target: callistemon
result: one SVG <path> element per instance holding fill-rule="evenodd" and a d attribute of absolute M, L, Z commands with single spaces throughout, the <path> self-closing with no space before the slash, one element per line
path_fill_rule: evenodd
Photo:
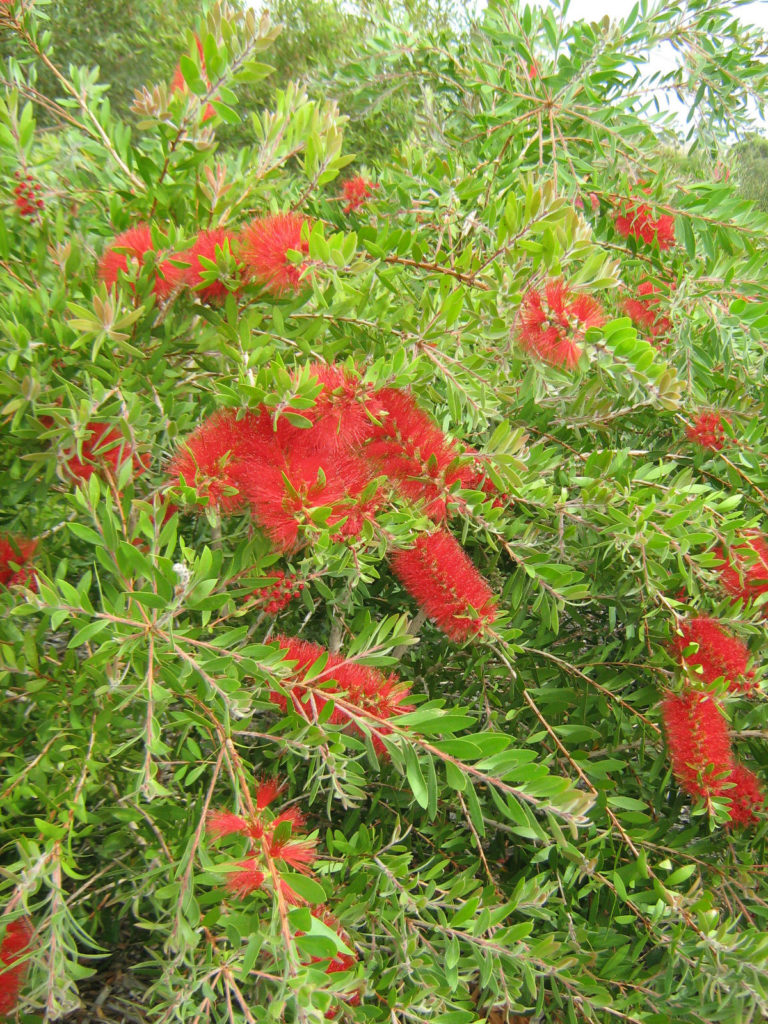
<path fill-rule="evenodd" d="M 488 632 L 496 617 L 496 601 L 490 588 L 454 537 L 445 531 L 438 531 L 430 534 L 421 534 L 411 549 L 395 551 L 390 558 L 393 571 L 431 619 L 453 640 L 459 641 Z"/>
<path fill-rule="evenodd" d="M 726 721 L 714 697 L 688 687 L 681 695 L 669 695 L 662 704 L 662 713 L 673 772 L 679 784 L 688 794 L 708 800 L 712 797 L 723 795 L 723 783 L 733 768 L 733 759 Z"/>
<path fill-rule="evenodd" d="M 569 290 L 562 280 L 550 280 L 542 290 L 529 289 L 523 297 L 518 314 L 516 332 L 520 345 L 524 350 L 553 365 L 559 365 L 570 369 L 576 366 L 582 354 L 580 343 L 589 328 L 600 326 L 606 321 L 601 307 L 591 296 Z"/>
<path fill-rule="evenodd" d="M 109 423 L 101 422 L 89 422 L 85 428 L 86 436 L 82 442 L 79 455 L 75 445 L 62 451 L 61 458 L 63 472 L 70 477 L 83 481 L 88 481 L 94 472 L 107 473 L 117 476 L 122 465 L 127 461 L 132 461 L 133 476 L 139 476 L 149 468 L 149 457 L 136 452 L 133 442 L 126 438 L 120 429 Z"/>
<path fill-rule="evenodd" d="M 100 279 L 111 289 L 118 283 L 121 275 L 128 275 L 131 271 L 140 270 L 148 253 L 156 253 L 152 239 L 151 229 L 148 224 L 139 224 L 118 235 L 105 250 L 99 263 L 98 271 Z M 153 289 L 158 298 L 165 298 L 178 287 L 183 279 L 184 269 L 178 266 L 170 258 L 158 262 L 156 266 L 156 276 Z M 135 292 L 135 283 L 131 281 L 127 283 L 131 291 Z"/>
<path fill-rule="evenodd" d="M 753 599 L 768 592 L 768 545 L 764 537 L 756 531 L 745 532 L 743 541 L 732 545 L 727 554 L 719 545 L 714 551 L 715 556 L 725 563 L 719 570 L 721 582 L 726 590 L 733 595 L 746 601 Z M 768 614 L 768 603 L 763 608 L 763 614 Z"/>
<path fill-rule="evenodd" d="M 31 921 L 26 917 L 21 917 L 6 924 L 0 947 L 0 1017 L 9 1016 L 15 1009 L 26 972 L 27 962 L 21 959 L 28 950 L 34 933 Z"/>
<path fill-rule="evenodd" d="M 217 278 L 210 281 L 210 274 L 215 270 L 208 263 L 216 263 L 218 258 L 229 251 L 232 235 L 224 228 L 200 232 L 191 247 L 180 254 L 179 259 L 188 264 L 183 273 L 183 280 L 201 301 L 209 303 L 222 303 L 231 292 L 224 280 Z"/>
<path fill-rule="evenodd" d="M 33 568 L 29 565 L 39 542 L 35 539 L 29 539 L 7 535 L 0 535 L 0 585 L 6 587 L 17 585 L 37 586 Z"/>
<path fill-rule="evenodd" d="M 363 735 L 368 731 L 374 748 L 378 753 L 385 753 L 385 746 L 381 738 L 393 732 L 387 721 L 414 709 L 406 702 L 411 690 L 394 675 L 386 676 L 377 670 L 344 658 L 316 644 L 285 636 L 278 636 L 274 639 L 286 653 L 288 660 L 296 663 L 283 687 L 286 693 L 275 690 L 270 695 L 271 701 L 285 711 L 290 697 L 293 709 L 309 721 L 315 721 L 329 700 L 334 700 L 334 709 L 329 720 L 330 724 L 343 725 L 355 733 Z M 308 671 L 322 656 L 326 656 L 327 660 L 322 671 L 306 679 Z"/>
<path fill-rule="evenodd" d="M 704 615 L 687 620 L 679 625 L 679 634 L 672 642 L 672 650 L 684 663 L 694 669 L 694 674 L 704 682 L 710 684 L 720 677 L 724 678 L 731 692 L 747 692 L 754 689 L 754 672 L 748 671 L 749 651 L 741 641 L 725 632 L 717 621 Z M 684 653 L 691 645 L 698 645 L 694 653 Z"/>
<path fill-rule="evenodd" d="M 259 217 L 243 228 L 239 237 L 238 252 L 246 279 L 256 283 L 275 296 L 297 293 L 309 283 L 305 271 L 309 265 L 307 259 L 297 264 L 289 258 L 289 251 L 307 254 L 309 250 L 308 236 L 311 224 L 305 216 L 291 212 L 284 212 Z"/>
<path fill-rule="evenodd" d="M 281 875 L 287 872 L 310 873 L 317 856 L 315 838 L 295 838 L 304 823 L 304 817 L 297 808 L 290 808 L 278 814 L 271 813 L 270 806 L 286 786 L 275 779 L 261 781 L 257 787 L 251 813 L 246 816 L 227 811 L 213 811 L 208 818 L 208 832 L 214 839 L 235 834 L 247 837 L 250 847 L 248 856 L 235 865 L 237 870 L 228 873 L 226 887 L 235 897 L 244 898 L 267 883 L 290 904 L 298 905 L 305 902 Z"/>
<path fill-rule="evenodd" d="M 307 408 L 294 408 L 289 404 L 281 413 L 274 424 L 275 437 L 286 452 L 323 453 L 351 453 L 370 433 L 372 424 L 369 407 L 373 399 L 370 393 L 356 377 L 344 367 L 332 364 L 312 363 L 309 368 L 311 376 L 320 389 L 313 399 L 314 404 Z M 299 426 L 291 421 L 288 413 L 298 413 L 310 424 Z"/>
<path fill-rule="evenodd" d="M 331 975 L 351 970 L 357 962 L 358 958 L 348 935 L 334 916 L 324 906 L 314 909 L 313 916 L 320 920 L 325 926 L 335 932 L 343 944 L 348 948 L 351 952 L 337 951 L 332 959 L 315 956 L 309 958 L 309 963 L 318 965 L 325 964 L 324 970 L 327 975 Z M 360 1002 L 360 992 L 359 987 L 357 990 L 341 996 L 343 1003 L 349 1006 L 357 1006 Z M 326 1011 L 325 1018 L 330 1020 L 335 1019 L 339 1011 L 339 1005 L 332 1005 L 330 1009 Z"/>
<path fill-rule="evenodd" d="M 703 448 L 719 452 L 724 446 L 726 434 L 721 414 L 716 411 L 700 413 L 694 423 L 686 427 L 686 437 Z"/>
<path fill-rule="evenodd" d="M 649 245 L 657 243 L 660 249 L 665 250 L 671 248 L 675 242 L 675 232 L 674 217 L 670 215 L 663 215 L 659 217 L 654 217 L 652 209 L 647 203 L 633 199 L 623 199 L 620 204 L 615 221 L 616 231 L 624 237 L 633 237 Z"/>
<path fill-rule="evenodd" d="M 730 816 L 732 825 L 747 825 L 757 823 L 759 819 L 759 812 L 764 809 L 766 801 L 766 795 L 759 780 L 754 773 L 741 764 L 736 763 L 727 781 L 732 784 L 730 788 L 724 790 L 724 795 L 731 799 Z"/>
<path fill-rule="evenodd" d="M 435 521 L 443 521 L 447 515 L 450 488 L 457 483 L 466 488 L 473 472 L 461 461 L 459 447 L 441 432 L 428 415 L 419 408 L 409 392 L 386 387 L 372 395 L 368 408 L 375 421 L 367 438 L 358 451 L 376 472 L 387 476 L 394 484 L 396 491 L 409 500 L 424 503 L 424 513 Z"/>
<path fill-rule="evenodd" d="M 372 194 L 379 188 L 378 184 L 371 181 L 360 175 L 358 175 L 344 181 L 342 188 L 342 198 L 348 202 L 343 211 L 348 214 L 359 209 Z"/>
<path fill-rule="evenodd" d="M 651 282 L 647 280 L 640 283 L 637 288 L 638 298 L 629 298 L 624 300 L 622 305 L 625 313 L 632 319 L 635 324 L 650 334 L 652 338 L 657 339 L 670 331 L 672 326 L 671 320 L 659 312 L 660 300 L 663 294 L 662 290 Z"/>
<path fill-rule="evenodd" d="M 184 93 L 188 93 L 188 87 L 186 82 L 179 62 L 176 67 L 171 84 L 171 93 L 179 92 Z M 211 83 L 207 73 L 204 55 L 203 46 L 199 36 L 195 35 L 195 41 L 200 60 L 201 70 L 201 76 L 206 86 L 210 89 Z M 202 121 L 205 122 L 216 115 L 215 108 L 208 102 L 203 112 Z"/>
<path fill-rule="evenodd" d="M 30 175 L 23 176 L 21 171 L 16 171 L 15 176 L 18 182 L 13 190 L 15 204 L 21 216 L 31 219 L 36 218 L 45 205 L 41 196 L 42 186 Z"/>
<path fill-rule="evenodd" d="M 245 504 L 245 497 L 241 492 L 243 468 L 262 450 L 267 434 L 262 420 L 258 415 L 248 412 L 239 417 L 236 410 L 226 409 L 215 413 L 188 437 L 170 464 L 168 471 L 170 475 L 197 489 L 198 493 L 212 506 L 226 512 L 231 512 Z"/>
<path fill-rule="evenodd" d="M 300 596 L 306 585 L 303 581 L 298 580 L 295 576 L 287 576 L 283 570 L 271 570 L 269 582 L 253 591 L 251 596 L 267 615 L 274 615 L 289 605 L 292 601 Z"/>

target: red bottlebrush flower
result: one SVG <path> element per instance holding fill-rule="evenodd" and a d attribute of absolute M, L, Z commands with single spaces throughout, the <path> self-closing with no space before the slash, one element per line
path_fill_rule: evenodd
<path fill-rule="evenodd" d="M 273 295 L 278 297 L 290 292 L 297 293 L 307 285 L 305 273 L 310 262 L 306 260 L 297 265 L 288 258 L 289 250 L 307 254 L 309 250 L 308 238 L 310 223 L 306 217 L 292 212 L 287 212 L 258 217 L 244 228 L 239 238 L 239 255 L 243 263 L 246 277 L 261 285 Z"/>
<path fill-rule="evenodd" d="M 344 702 L 364 712 L 364 720 L 372 719 L 372 725 L 377 734 L 372 737 L 373 749 L 382 754 L 385 748 L 379 737 L 392 732 L 385 721 L 412 710 L 412 706 L 404 703 L 410 692 L 409 687 L 399 681 L 395 675 L 386 676 L 374 669 L 351 662 L 314 644 L 278 635 L 276 640 L 286 652 L 289 659 L 297 662 L 292 673 L 297 682 L 285 681 L 294 709 L 309 721 L 314 721 L 329 700 L 339 695 L 344 697 Z M 360 734 L 364 732 L 347 709 L 336 705 L 329 720 L 331 724 L 343 725 Z M 307 670 L 324 654 L 328 655 L 325 668 L 304 685 Z M 287 706 L 287 697 L 275 691 L 270 694 L 270 700 L 284 711 Z"/>
<path fill-rule="evenodd" d="M 518 315 L 517 335 L 524 350 L 553 365 L 561 365 L 570 369 L 576 366 L 582 353 L 579 343 L 588 329 L 594 326 L 600 326 L 606 321 L 599 304 L 588 295 L 572 293 L 560 279 L 547 282 L 543 293 L 532 288 L 524 295 Z"/>
<path fill-rule="evenodd" d="M 312 840 L 300 840 L 288 839 L 280 840 L 270 837 L 268 841 L 268 852 L 272 858 L 283 861 L 294 870 L 303 873 L 307 873 L 311 870 L 311 866 L 316 859 L 316 842 Z"/>
<path fill-rule="evenodd" d="M 637 289 L 638 295 L 644 297 L 626 299 L 623 303 L 623 310 L 637 326 L 642 328 L 655 339 L 668 333 L 671 329 L 672 323 L 669 318 L 660 314 L 658 308 L 662 290 L 648 280 L 641 282 Z"/>
<path fill-rule="evenodd" d="M 391 559 L 392 569 L 409 592 L 436 623 L 439 628 L 456 642 L 487 631 L 496 618 L 495 599 L 486 582 L 453 536 L 443 531 L 430 534 L 421 534 L 413 548 L 395 552 Z"/>
<path fill-rule="evenodd" d="M 189 90 L 181 68 L 180 62 L 176 67 L 171 84 L 171 93 L 180 92 L 185 93 Z M 200 59 L 202 78 L 209 89 L 211 84 L 207 74 L 202 43 L 199 36 L 195 35 L 195 41 L 198 51 Z M 216 115 L 215 109 L 209 102 L 205 108 L 202 119 L 203 123 Z"/>
<path fill-rule="evenodd" d="M 100 279 L 111 289 L 118 283 L 119 274 L 129 274 L 129 261 L 132 268 L 137 265 L 140 270 L 148 252 L 155 252 L 152 240 L 150 226 L 146 224 L 139 224 L 117 236 L 104 252 L 100 261 L 98 271 Z M 166 298 L 181 282 L 183 275 L 183 268 L 176 267 L 167 259 L 158 263 L 154 291 L 158 298 Z M 135 292 L 135 284 L 129 282 L 130 291 Z"/>
<path fill-rule="evenodd" d="M 255 859 L 251 858 L 237 863 L 240 870 L 229 875 L 226 882 L 226 888 L 233 895 L 239 898 L 244 898 L 262 886 L 266 876 L 258 867 Z"/>
<path fill-rule="evenodd" d="M 764 809 L 766 801 L 766 795 L 757 777 L 740 763 L 736 763 L 728 780 L 732 784 L 732 788 L 725 790 L 723 794 L 731 799 L 730 813 L 731 817 L 730 825 L 749 825 L 759 822 L 759 812 Z"/>
<path fill-rule="evenodd" d="M 203 302 L 217 303 L 224 302 L 230 291 L 222 280 L 206 281 L 203 275 L 212 269 L 204 261 L 216 262 L 217 248 L 220 253 L 226 251 L 233 239 L 231 233 L 223 229 L 200 232 L 191 248 L 185 251 L 180 258 L 188 262 L 189 266 L 184 273 L 184 281 Z"/>
<path fill-rule="evenodd" d="M 132 446 L 119 429 L 107 423 L 90 422 L 85 426 L 88 436 L 82 443 L 81 449 L 82 457 L 78 456 L 76 449 L 70 449 L 64 458 L 63 463 L 67 473 L 76 480 L 88 481 L 94 472 L 101 471 L 110 472 L 116 476 L 121 465 L 128 460 L 132 460 L 134 473 L 137 477 L 149 468 L 148 457 L 135 453 Z"/>
<path fill-rule="evenodd" d="M 207 824 L 208 831 L 217 838 L 232 834 L 250 834 L 250 827 L 248 822 L 240 816 L 228 811 L 216 811 L 209 814 Z"/>
<path fill-rule="evenodd" d="M 17 585 L 27 585 L 36 589 L 36 579 L 34 575 L 34 569 L 28 564 L 37 547 L 39 541 L 5 535 L 0 537 L 0 585 L 6 587 Z"/>
<path fill-rule="evenodd" d="M 26 962 L 20 963 L 21 958 L 32 942 L 33 928 L 29 918 L 23 917 L 7 923 L 0 949 L 0 1017 L 10 1015 L 16 1006 L 26 971 Z"/>
<path fill-rule="evenodd" d="M 450 488 L 457 483 L 465 487 L 471 474 L 460 463 L 458 446 L 441 432 L 426 413 L 420 410 L 409 392 L 386 388 L 377 392 L 370 401 L 369 410 L 378 423 L 369 428 L 369 436 L 359 452 L 378 474 L 386 475 L 401 495 L 409 500 L 425 503 L 425 513 L 436 522 L 446 519 Z"/>
<path fill-rule="evenodd" d="M 290 906 L 300 906 L 305 905 L 307 901 L 302 897 L 281 877 L 278 882 L 278 888 L 285 902 Z"/>
<path fill-rule="evenodd" d="M 269 429 L 262 418 L 250 412 L 238 420 L 236 410 L 226 409 L 213 414 L 187 439 L 170 464 L 168 473 L 175 478 L 183 477 L 186 484 L 195 487 L 210 504 L 224 512 L 230 512 L 241 506 L 246 498 L 240 493 L 242 484 L 240 475 L 262 449 Z"/>
<path fill-rule="evenodd" d="M 275 778 L 263 779 L 259 782 L 256 792 L 256 798 L 255 802 L 257 810 L 262 810 L 270 805 L 283 790 L 286 785 Z"/>
<path fill-rule="evenodd" d="M 277 815 L 272 823 L 275 828 L 283 822 L 288 822 L 291 824 L 292 832 L 305 825 L 305 818 L 301 811 L 296 807 L 291 807 Z"/>
<path fill-rule="evenodd" d="M 723 785 L 733 768 L 733 760 L 726 722 L 714 698 L 689 688 L 680 696 L 670 695 L 661 706 L 673 771 L 681 788 L 691 795 L 706 798 L 723 795 Z"/>
<path fill-rule="evenodd" d="M 755 531 L 751 531 L 745 535 L 744 543 L 734 544 L 727 556 L 722 547 L 716 547 L 714 555 L 725 563 L 719 570 L 721 581 L 727 591 L 737 597 L 747 601 L 768 592 L 768 545 L 763 537 Z M 768 614 L 768 604 L 763 608 L 763 614 Z"/>
<path fill-rule="evenodd" d="M 724 446 L 726 435 L 721 414 L 717 412 L 705 412 L 698 415 L 694 424 L 686 426 L 686 434 L 688 439 L 706 449 L 720 451 Z"/>
<path fill-rule="evenodd" d="M 671 248 L 675 242 L 675 234 L 674 217 L 670 215 L 663 215 L 658 218 L 654 217 L 650 206 L 646 203 L 632 199 L 626 199 L 621 202 L 615 221 L 616 230 L 624 237 L 633 237 L 641 240 L 649 245 L 657 243 L 660 249 L 665 250 Z"/>
<path fill-rule="evenodd" d="M 720 677 L 724 677 L 731 692 L 747 692 L 754 688 L 754 672 L 747 672 L 749 651 L 741 641 L 725 632 L 716 620 L 703 616 L 684 621 L 680 627 L 681 636 L 676 636 L 672 643 L 672 651 L 688 665 L 701 670 L 697 674 L 705 684 L 710 684 Z M 699 645 L 695 653 L 684 655 L 685 650 L 693 644 Z"/>
<path fill-rule="evenodd" d="M 374 191 L 378 190 L 379 185 L 359 175 L 348 179 L 343 183 L 342 190 L 343 194 L 342 198 L 348 202 L 343 211 L 347 214 L 357 210 L 364 204 L 367 199 L 371 197 Z"/>

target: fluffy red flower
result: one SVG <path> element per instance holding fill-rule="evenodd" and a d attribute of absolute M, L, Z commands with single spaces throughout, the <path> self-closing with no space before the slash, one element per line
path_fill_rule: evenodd
<path fill-rule="evenodd" d="M 624 300 L 623 305 L 624 312 L 628 315 L 637 326 L 642 328 L 655 339 L 666 334 L 671 330 L 672 324 L 669 318 L 659 313 L 659 302 L 663 291 L 651 282 L 646 280 L 639 284 L 637 291 L 639 298 L 631 298 Z"/>
<path fill-rule="evenodd" d="M 579 344 L 588 328 L 601 325 L 606 321 L 599 304 L 589 296 L 572 292 L 567 288 L 562 280 L 552 280 L 546 284 L 543 292 L 532 288 L 524 294 L 518 316 L 517 336 L 524 350 L 551 364 L 564 366 L 570 369 L 576 366 L 582 353 Z"/>
<path fill-rule="evenodd" d="M 366 713 L 365 718 L 373 718 L 377 735 L 372 737 L 373 748 L 380 754 L 386 749 L 379 737 L 391 732 L 385 721 L 412 710 L 412 706 L 404 703 L 410 692 L 409 687 L 399 681 L 395 675 L 386 676 L 372 668 L 349 661 L 338 655 L 327 652 L 322 646 L 279 635 L 276 640 L 286 652 L 288 659 L 297 662 L 291 673 L 297 681 L 292 685 L 289 679 L 285 685 L 295 710 L 309 721 L 315 720 L 330 699 L 341 694 L 346 704 L 352 705 Z M 331 724 L 345 725 L 356 733 L 364 733 L 345 708 L 336 705 L 329 720 Z M 328 658 L 323 670 L 306 683 L 305 678 L 308 670 L 324 654 Z M 269 699 L 284 711 L 289 699 L 282 693 L 273 690 Z"/>
<path fill-rule="evenodd" d="M 492 591 L 464 551 L 452 535 L 443 531 L 420 535 L 413 548 L 395 552 L 391 559 L 393 571 L 431 619 L 454 641 L 463 641 L 471 636 L 485 633 L 496 618 L 495 601 Z"/>
<path fill-rule="evenodd" d="M 6 535 L 0 537 L 0 585 L 7 587 L 15 585 L 28 585 L 36 588 L 36 581 L 34 575 L 34 569 L 28 564 L 32 558 L 38 544 L 37 540 Z"/>
<path fill-rule="evenodd" d="M 307 254 L 309 250 L 308 236 L 310 223 L 304 216 L 290 212 L 261 216 L 255 219 L 242 230 L 239 241 L 239 254 L 244 266 L 246 277 L 263 286 L 267 291 L 276 296 L 281 296 L 289 292 L 298 293 L 307 283 L 303 275 L 310 263 L 306 260 L 298 264 L 288 258 L 289 250 Z"/>
<path fill-rule="evenodd" d="M 23 917 L 7 923 L 0 949 L 0 1016 L 8 1016 L 16 1006 L 26 971 L 26 963 L 19 962 L 29 947 L 33 936 L 33 929 L 30 919 Z"/>
<path fill-rule="evenodd" d="M 68 474 L 77 480 L 86 481 L 97 471 L 107 471 L 117 476 L 121 464 L 132 459 L 134 475 L 139 476 L 149 468 L 149 458 L 135 453 L 131 444 L 117 427 L 112 427 L 109 423 L 89 422 L 86 426 L 87 437 L 82 441 L 80 457 L 75 447 L 64 454 L 63 464 Z"/>
<path fill-rule="evenodd" d="M 379 185 L 359 175 L 345 180 L 342 187 L 343 199 L 348 202 L 343 211 L 347 214 L 357 210 L 364 204 L 367 199 L 371 197 L 374 191 L 378 190 Z"/>
<path fill-rule="evenodd" d="M 708 798 L 723 795 L 723 784 L 734 769 L 733 759 L 726 721 L 713 697 L 688 688 L 681 696 L 671 695 L 663 702 L 662 712 L 673 771 L 681 788 L 694 797 Z"/>
<path fill-rule="evenodd" d="M 731 802 L 730 814 L 731 818 L 730 826 L 756 824 L 759 820 L 759 812 L 764 809 L 766 801 L 766 795 L 757 777 L 740 763 L 736 763 L 728 779 L 733 787 L 725 790 L 724 795 L 730 798 Z"/>
<path fill-rule="evenodd" d="M 706 449 L 717 451 L 721 450 L 724 446 L 726 434 L 720 412 L 705 412 L 698 415 L 694 424 L 686 426 L 686 434 L 688 439 Z"/>
<path fill-rule="evenodd" d="M 119 274 L 129 274 L 129 266 L 141 268 L 149 252 L 156 252 L 153 245 L 150 226 L 146 224 L 139 224 L 117 236 L 104 252 L 100 261 L 98 270 L 100 279 L 111 289 L 118 283 Z M 153 290 L 158 298 L 166 298 L 182 282 L 184 270 L 167 259 L 159 262 Z M 129 282 L 130 291 L 135 292 L 135 284 Z"/>
<path fill-rule="evenodd" d="M 768 545 L 763 537 L 755 531 L 750 531 L 745 537 L 744 542 L 732 546 L 727 556 L 722 547 L 716 547 L 714 555 L 725 563 L 719 570 L 721 581 L 727 591 L 737 597 L 747 601 L 768 592 Z M 764 608 L 764 614 L 768 614 L 768 604 Z"/>
<path fill-rule="evenodd" d="M 179 61 L 176 67 L 171 84 L 171 93 L 180 92 L 186 93 L 188 89 Z M 199 36 L 195 35 L 195 41 L 198 51 L 200 59 L 202 78 L 209 89 L 211 84 L 207 75 L 204 57 L 203 46 Z M 203 113 L 202 121 L 205 122 L 216 115 L 215 108 L 208 102 Z"/>
<path fill-rule="evenodd" d="M 435 521 L 443 521 L 447 515 L 447 504 L 451 487 L 455 484 L 466 487 L 472 474 L 465 465 L 460 463 L 458 446 L 443 434 L 426 413 L 419 409 L 410 393 L 398 389 L 386 388 L 375 393 L 368 408 L 376 420 L 360 452 L 376 473 L 385 475 L 393 482 L 398 493 L 407 499 L 425 504 L 424 512 Z"/>
<path fill-rule="evenodd" d="M 242 899 L 261 887 L 266 876 L 258 867 L 257 861 L 253 858 L 238 862 L 239 871 L 229 874 L 226 883 L 227 890 L 233 895 Z"/>
<path fill-rule="evenodd" d="M 657 243 L 660 249 L 665 250 L 673 246 L 675 242 L 675 234 L 674 217 L 670 215 L 665 215 L 655 218 L 650 207 L 647 203 L 632 199 L 626 199 L 621 202 L 615 221 L 617 231 L 624 237 L 633 237 L 641 240 L 649 245 Z"/>
<path fill-rule="evenodd" d="M 675 637 L 672 643 L 672 651 L 688 665 L 700 670 L 697 674 L 705 683 L 710 684 L 720 677 L 725 679 L 731 692 L 745 692 L 754 688 L 754 672 L 747 672 L 749 651 L 741 641 L 725 632 L 716 620 L 703 616 L 684 621 L 680 627 L 680 635 Z M 694 652 L 685 656 L 684 651 L 695 643 L 699 648 Z"/>
<path fill-rule="evenodd" d="M 212 269 L 205 261 L 216 262 L 217 248 L 220 252 L 226 249 L 232 239 L 232 235 L 223 228 L 200 232 L 191 248 L 185 251 L 180 258 L 190 263 L 184 274 L 184 281 L 195 293 L 201 301 L 215 303 L 223 302 L 231 292 L 222 280 L 206 281 L 203 275 Z"/>

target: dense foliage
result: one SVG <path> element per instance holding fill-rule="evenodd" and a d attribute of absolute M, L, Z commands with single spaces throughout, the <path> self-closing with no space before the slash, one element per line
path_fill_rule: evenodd
<path fill-rule="evenodd" d="M 0 633 L 2 784 L 0 1011 L 34 1023 L 116 999 L 126 1018 L 170 1022 L 352 1021 L 466 1024 L 479 1020 L 686 1022 L 759 1020 L 768 1012 L 764 781 L 768 775 L 763 656 L 768 583 L 765 219 L 719 171 L 720 145 L 749 126 L 749 98 L 768 89 L 764 40 L 738 23 L 730 4 L 639 5 L 623 23 L 567 24 L 558 14 L 494 0 L 474 26 L 438 17 L 429 31 L 413 32 L 402 15 L 378 26 L 312 100 L 295 84 L 269 92 L 265 110 L 238 107 L 239 89 L 265 89 L 277 27 L 219 1 L 189 34 L 175 73 L 144 84 L 128 122 L 115 117 L 95 74 L 53 61 L 44 4 L 7 0 L 0 7 L 0 30 L 14 40 L 0 112 L 0 172 L 7 213 L 0 233 L 1 429 Z M 680 146 L 671 117 L 655 112 L 654 88 L 689 97 L 691 157 L 669 158 Z M 667 41 L 681 54 L 679 69 L 647 80 L 641 60 L 649 45 Z M 29 89 L 42 65 L 58 84 L 43 106 L 58 130 L 39 131 Z M 349 111 L 370 163 L 363 167 L 344 143 Z M 216 147 L 223 124 L 248 138 L 243 147 Z"/>

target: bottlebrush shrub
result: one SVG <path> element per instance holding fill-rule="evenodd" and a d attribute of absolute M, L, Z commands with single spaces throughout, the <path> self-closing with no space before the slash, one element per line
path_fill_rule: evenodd
<path fill-rule="evenodd" d="M 748 671 L 749 651 L 741 641 L 727 633 L 716 620 L 705 616 L 698 616 L 680 623 L 679 635 L 674 638 L 671 649 L 684 663 L 691 667 L 704 683 L 710 684 L 722 677 L 731 692 L 742 692 L 754 689 L 754 671 Z M 688 650 L 695 646 L 694 651 Z"/>
<path fill-rule="evenodd" d="M 35 937 L 17 1006 L 21 1020 L 76 1020 L 98 1005 L 106 1020 L 123 1020 L 139 1004 L 164 1024 L 319 1023 L 330 1010 L 345 1024 L 471 1024 L 476 1020 L 657 1024 L 764 1019 L 768 1014 L 768 881 L 761 870 L 768 768 L 768 702 L 699 677 L 693 644 L 670 654 L 670 622 L 709 616 L 761 664 L 763 566 L 757 541 L 767 490 L 765 217 L 712 167 L 748 127 L 749 96 L 768 95 L 765 42 L 737 21 L 729 4 L 657 5 L 604 32 L 542 5 L 486 4 L 469 29 L 455 17 L 430 30 L 344 14 L 329 60 L 320 33 L 305 88 L 284 82 L 274 28 L 247 5 L 211 1 L 194 25 L 201 44 L 179 39 L 158 82 L 146 82 L 126 123 L 91 69 L 60 67 L 45 4 L 16 3 L 0 11 L 8 62 L 0 89 L 0 161 L 9 215 L 0 234 L 0 461 L 3 537 L 39 539 L 29 560 L 3 563 L 37 586 L 0 585 L 1 905 L 34 921 Z M 686 44 L 670 81 L 689 81 L 685 53 L 695 53 L 702 90 L 684 147 L 645 118 L 648 40 L 681 36 Z M 695 449 L 684 428 L 715 408 L 739 425 L 728 459 Z M 13 203 L 17 168 L 44 168 L 44 216 L 23 218 Z M 277 566 L 309 586 L 273 616 L 252 590 L 274 584 Z M 342 183 L 352 167 L 376 167 L 376 197 L 347 215 Z M 677 678 L 698 692 L 668 717 L 675 779 L 666 787 L 666 725 L 656 706 Z M 655 325 L 624 315 L 632 298 L 671 318 L 663 354 L 652 344 Z M 640 237 L 615 230 L 623 199 L 650 219 Z M 673 316 L 662 295 L 637 289 L 675 281 Z M 274 799 L 254 781 L 278 774 L 287 787 Z M 174 43 L 167 10 L 157 34 L 165 50 Z M 201 231 L 234 235 L 204 252 Z M 177 59 L 189 92 L 169 90 Z M 722 641 L 701 665 L 718 672 Z M 743 593 L 750 603 L 729 618 L 728 604 Z M 325 969 L 354 952 L 346 971 Z"/>
<path fill-rule="evenodd" d="M 0 947 L 0 1015 L 9 1016 L 16 1007 L 28 962 L 21 959 L 29 949 L 33 935 L 33 926 L 28 918 L 22 917 L 6 924 Z"/>

